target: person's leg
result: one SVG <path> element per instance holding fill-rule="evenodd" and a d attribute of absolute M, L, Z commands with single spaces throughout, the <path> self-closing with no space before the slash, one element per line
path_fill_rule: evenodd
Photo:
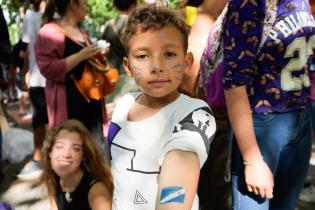
<path fill-rule="evenodd" d="M 276 174 L 275 178 L 274 199 L 271 200 L 271 210 L 294 210 L 296 205 L 297 200 L 301 191 L 303 187 L 306 176 L 308 171 L 312 145 L 312 139 L 310 109 L 308 109 L 300 113 L 296 113 L 297 117 L 293 117 L 297 119 L 295 128 L 292 128 L 292 135 L 289 142 L 285 145 L 281 151 L 280 156 L 279 165 Z M 283 119 L 288 121 L 290 119 Z"/>
<path fill-rule="evenodd" d="M 245 186 L 244 169 L 243 164 L 243 160 L 240 153 L 235 140 L 233 142 L 232 148 L 231 171 L 232 202 L 232 210 L 268 210 L 269 208 L 269 200 L 267 199 L 263 199 L 258 196 L 257 196 L 252 193 L 248 192 Z"/>
<path fill-rule="evenodd" d="M 282 163 L 280 159 L 281 152 L 289 142 L 295 131 L 299 117 L 299 112 L 293 112 L 295 113 L 277 114 L 253 114 L 254 127 L 257 141 L 264 160 L 268 165 L 274 175 Z M 264 199 L 247 191 L 244 179 L 244 167 L 242 157 L 235 143 L 233 147 L 232 164 L 232 191 L 233 199 L 232 201 L 234 210 L 247 210 L 258 209 L 265 210 L 269 209 L 269 199 Z M 274 192 L 274 201 L 279 196 L 278 192 Z M 275 186 L 278 186 L 277 180 L 275 180 Z M 287 171 L 284 173 L 292 173 L 291 171 Z"/>
<path fill-rule="evenodd" d="M 45 124 L 43 124 L 33 128 L 34 138 L 34 150 L 32 158 L 36 161 L 40 161 L 41 159 L 41 151 L 45 137 L 46 132 L 46 128 Z"/>
<path fill-rule="evenodd" d="M 17 96 L 16 83 L 16 69 L 15 67 L 11 67 L 8 71 L 8 82 L 9 96 L 9 100 L 12 102 L 14 102 L 18 100 Z"/>
<path fill-rule="evenodd" d="M 40 87 L 34 87 L 36 88 L 31 87 L 30 90 L 30 100 L 32 104 L 33 108 L 32 124 L 33 128 L 34 138 L 34 145 L 33 160 L 37 161 L 41 160 L 41 149 L 45 138 L 46 132 L 46 125 L 48 121 L 46 103 L 45 97 L 44 88 Z"/>
<path fill-rule="evenodd" d="M 28 92 L 26 91 L 22 91 L 22 94 L 20 99 L 19 114 L 21 116 L 25 115 L 29 113 L 27 106 L 28 102 Z"/>
<path fill-rule="evenodd" d="M 200 175 L 198 186 L 198 193 L 200 205 L 200 210 L 229 210 L 228 201 L 230 193 L 230 187 L 229 183 L 225 179 L 225 175 L 226 165 L 229 153 L 229 144 L 227 136 L 227 119 L 220 120 L 216 120 L 217 125 L 217 129 L 215 137 L 213 141 L 210 146 L 210 151 L 207 160 L 203 166 L 201 170 Z"/>
<path fill-rule="evenodd" d="M 44 88 L 40 87 L 31 87 L 29 90 L 30 99 L 33 110 L 32 123 L 34 136 L 33 142 L 34 140 L 34 149 L 32 158 L 19 173 L 18 176 L 19 179 L 26 179 L 33 176 L 41 173 L 41 162 L 40 164 L 41 156 L 41 149 L 45 138 L 46 130 L 46 125 L 48 121 L 46 103 L 44 91 Z"/>
<path fill-rule="evenodd" d="M 8 93 L 9 89 L 8 85 L 9 87 L 8 82 L 8 66 L 9 68 L 8 64 L 4 63 L 0 63 L 0 67 L 1 65 L 3 79 L 6 85 L 6 88 L 4 90 L 4 94 L 3 103 L 6 104 L 8 103 L 9 99 L 9 95 Z"/>

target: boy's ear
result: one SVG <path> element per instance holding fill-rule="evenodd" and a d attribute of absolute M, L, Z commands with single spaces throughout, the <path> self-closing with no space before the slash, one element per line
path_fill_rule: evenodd
<path fill-rule="evenodd" d="M 194 61 L 194 58 L 192 53 L 191 52 L 187 52 L 185 59 L 185 64 L 184 68 L 185 66 L 185 71 L 190 69 L 191 68 Z"/>
<path fill-rule="evenodd" d="M 131 77 L 132 76 L 132 72 L 130 67 L 130 63 L 127 57 L 124 57 L 123 60 L 123 66 L 125 71 L 127 75 Z"/>

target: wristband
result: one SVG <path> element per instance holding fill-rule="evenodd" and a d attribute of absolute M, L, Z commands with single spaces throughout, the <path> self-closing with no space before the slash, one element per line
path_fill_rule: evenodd
<path fill-rule="evenodd" d="M 249 166 L 254 165 L 262 161 L 263 160 L 263 156 L 260 157 L 262 158 L 252 161 L 243 161 L 243 163 L 245 166 Z"/>

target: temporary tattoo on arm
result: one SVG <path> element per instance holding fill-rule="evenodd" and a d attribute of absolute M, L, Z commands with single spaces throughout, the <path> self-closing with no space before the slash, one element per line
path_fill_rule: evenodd
<path fill-rule="evenodd" d="M 171 202 L 180 203 L 184 203 L 186 194 L 186 189 L 182 187 L 178 186 L 170 186 L 168 187 L 162 188 L 161 193 L 160 200 L 160 204 L 170 203 Z"/>

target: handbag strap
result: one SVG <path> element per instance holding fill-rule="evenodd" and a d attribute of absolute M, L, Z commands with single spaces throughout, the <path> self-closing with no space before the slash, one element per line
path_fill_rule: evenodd
<path fill-rule="evenodd" d="M 72 36 L 64 29 L 58 24 L 57 23 L 53 23 L 49 25 L 51 26 L 51 27 L 55 29 L 74 42 L 82 47 L 85 47 L 85 45 L 84 45 Z M 86 33 L 79 28 L 79 30 L 81 33 L 85 43 L 86 43 L 87 46 L 91 45 L 90 44 L 90 42 L 88 38 L 87 37 Z"/>
<path fill-rule="evenodd" d="M 52 27 L 62 34 L 67 37 L 74 42 L 82 47 L 90 46 L 91 44 L 91 43 L 86 33 L 79 28 L 79 29 L 82 34 L 84 41 L 86 44 L 86 46 L 73 37 L 59 25 L 55 23 L 49 25 Z M 100 67 L 99 63 L 101 62 L 100 59 L 95 56 L 91 57 L 93 58 L 87 60 L 89 64 L 91 64 L 96 69 L 101 72 L 105 72 L 109 70 L 110 69 L 110 65 L 108 60 L 105 56 L 104 59 L 104 65 L 103 63 L 101 64 L 105 66 L 104 67 Z"/>

